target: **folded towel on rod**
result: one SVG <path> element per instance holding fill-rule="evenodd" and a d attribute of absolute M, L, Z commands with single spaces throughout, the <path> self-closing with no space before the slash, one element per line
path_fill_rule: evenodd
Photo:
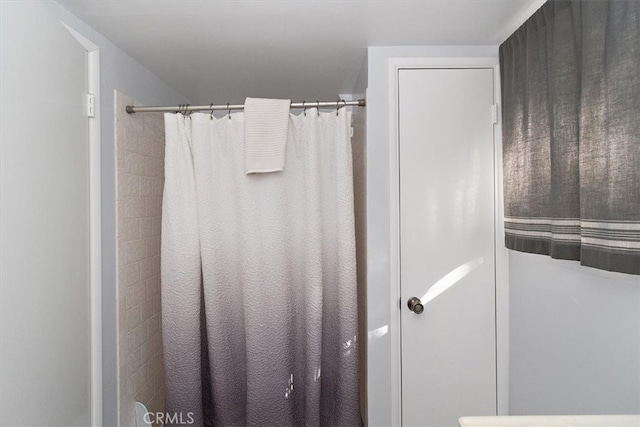
<path fill-rule="evenodd" d="M 287 99 L 276 99 L 246 98 L 244 106 L 245 124 L 245 174 L 275 172 L 284 170 L 286 142 L 288 135 L 289 114 L 291 101 Z"/>

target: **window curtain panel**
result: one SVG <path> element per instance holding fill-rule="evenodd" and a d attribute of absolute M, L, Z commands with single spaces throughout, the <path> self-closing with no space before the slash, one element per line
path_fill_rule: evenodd
<path fill-rule="evenodd" d="M 548 1 L 510 37 L 500 46 L 505 214 L 505 240 L 507 248 L 530 253 L 547 254 L 554 258 L 578 260 L 585 266 L 640 275 L 640 22 L 640 0 L 617 1 Z"/>

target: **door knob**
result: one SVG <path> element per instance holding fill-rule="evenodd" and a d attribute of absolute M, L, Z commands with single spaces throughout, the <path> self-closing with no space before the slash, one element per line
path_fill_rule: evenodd
<path fill-rule="evenodd" d="M 416 314 L 420 314 L 424 311 L 424 307 L 421 301 L 418 297 L 413 297 L 408 300 L 407 304 L 410 310 Z"/>

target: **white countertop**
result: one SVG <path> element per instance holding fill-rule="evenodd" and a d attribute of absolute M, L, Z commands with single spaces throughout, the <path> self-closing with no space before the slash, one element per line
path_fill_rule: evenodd
<path fill-rule="evenodd" d="M 549 426 L 568 427 L 589 427 L 593 426 L 604 427 L 640 427 L 640 415 L 564 415 L 562 416 L 496 416 L 464 417 L 460 418 L 459 423 L 461 427 L 509 427 L 513 426 L 522 427 L 545 427 Z"/>

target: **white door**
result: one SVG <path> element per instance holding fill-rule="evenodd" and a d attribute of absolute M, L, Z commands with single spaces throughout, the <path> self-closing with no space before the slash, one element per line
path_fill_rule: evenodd
<path fill-rule="evenodd" d="M 404 69 L 399 71 L 400 260 L 401 276 L 402 380 L 402 418 L 404 426 L 454 427 L 462 415 L 496 415 L 495 267 L 494 256 L 494 142 L 492 112 L 494 94 L 492 69 Z M 407 302 L 414 297 L 421 299 L 423 313 L 419 304 L 411 311 Z"/>
<path fill-rule="evenodd" d="M 0 174 L 0 426 L 90 426 L 90 297 L 88 120 L 84 105 L 87 88 L 87 53 L 40 1 L 1 1 L 1 53 Z"/>

